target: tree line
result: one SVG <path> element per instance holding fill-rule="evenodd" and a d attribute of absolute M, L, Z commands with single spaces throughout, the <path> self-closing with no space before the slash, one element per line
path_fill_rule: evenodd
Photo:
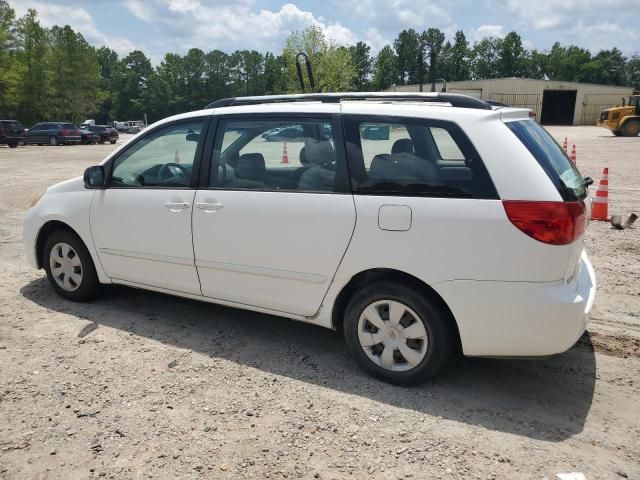
<path fill-rule="evenodd" d="M 319 27 L 315 26 L 290 34 L 281 52 L 260 52 L 253 50 L 237 50 L 229 54 L 217 49 L 206 53 L 194 47 L 184 55 L 168 52 L 155 67 L 143 51 L 136 50 L 122 57 L 108 47 L 95 48 L 69 26 L 45 28 L 40 24 L 37 12 L 32 9 L 19 19 L 6 0 L 0 0 L 0 117 L 20 119 L 26 126 L 45 120 L 68 120 L 77 122 L 93 117 L 99 122 L 148 118 L 150 122 L 175 113 L 198 109 L 216 99 L 234 96 L 276 94 L 300 91 L 296 74 L 296 54 L 303 51 L 310 57 L 317 87 L 323 91 L 351 91 L 384 90 L 394 85 L 428 83 L 433 49 L 436 60 L 435 75 L 447 81 L 509 77 L 521 77 L 640 87 L 640 56 L 626 58 L 619 49 L 603 50 L 594 55 L 589 50 L 573 45 L 566 46 L 556 43 L 547 51 L 525 49 L 521 38 L 515 31 L 502 38 L 488 37 L 471 44 L 460 30 L 449 41 L 437 27 L 421 32 L 410 29 L 403 30 L 391 45 L 386 45 L 375 55 L 371 55 L 371 47 L 363 42 L 348 46 L 338 45 L 327 38 Z"/>

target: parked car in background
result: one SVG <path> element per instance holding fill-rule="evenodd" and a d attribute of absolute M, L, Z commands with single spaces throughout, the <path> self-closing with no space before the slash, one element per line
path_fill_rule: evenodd
<path fill-rule="evenodd" d="M 47 144 L 52 146 L 74 144 L 78 144 L 82 141 L 81 133 L 77 126 L 73 123 L 55 122 L 43 122 L 35 125 L 27 131 L 25 143 L 43 145 Z"/>
<path fill-rule="evenodd" d="M 12 148 L 18 147 L 19 143 L 24 142 L 26 132 L 22 124 L 15 120 L 0 120 L 0 144 L 5 144 Z"/>
<path fill-rule="evenodd" d="M 95 125 L 96 123 L 94 119 L 87 119 L 81 124 L 81 128 L 84 128 Z"/>
<path fill-rule="evenodd" d="M 263 133 L 262 138 L 269 142 L 274 142 L 291 141 L 300 140 L 304 138 L 304 134 L 302 126 L 296 125 L 277 129 L 271 133 L 266 132 L 266 137 Z"/>
<path fill-rule="evenodd" d="M 132 126 L 134 127 L 130 127 L 123 133 L 130 134 L 136 134 L 141 132 L 142 130 L 142 128 L 138 126 Z"/>
<path fill-rule="evenodd" d="M 100 136 L 100 143 L 109 142 L 114 145 L 119 138 L 119 133 L 115 128 L 103 125 L 95 125 L 87 127 L 90 131 Z"/>
<path fill-rule="evenodd" d="M 361 128 L 361 135 L 363 139 L 370 140 L 389 140 L 390 132 L 390 126 L 363 125 Z"/>
<path fill-rule="evenodd" d="M 86 127 L 80 127 L 79 130 L 81 134 L 81 143 L 86 145 L 89 144 L 96 144 L 100 142 L 100 135 L 92 132 Z"/>

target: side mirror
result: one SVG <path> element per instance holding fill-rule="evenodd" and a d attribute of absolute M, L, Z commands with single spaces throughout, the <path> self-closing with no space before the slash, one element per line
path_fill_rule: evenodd
<path fill-rule="evenodd" d="M 93 166 L 86 169 L 84 173 L 84 184 L 85 188 L 90 189 L 102 189 L 106 188 L 106 183 L 104 167 L 102 166 Z"/>
<path fill-rule="evenodd" d="M 194 133 L 192 132 L 186 134 L 186 141 L 198 142 L 199 140 L 199 134 Z"/>

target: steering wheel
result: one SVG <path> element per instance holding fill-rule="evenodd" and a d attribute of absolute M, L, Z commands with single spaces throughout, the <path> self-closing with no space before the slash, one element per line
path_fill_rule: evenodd
<path fill-rule="evenodd" d="M 183 180 L 188 182 L 189 177 L 189 173 L 183 165 L 177 163 L 171 162 L 162 165 L 158 172 L 158 183 L 161 184 L 173 179 L 177 181 Z"/>

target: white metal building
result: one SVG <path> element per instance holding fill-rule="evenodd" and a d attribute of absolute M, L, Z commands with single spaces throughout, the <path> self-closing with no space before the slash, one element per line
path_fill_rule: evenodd
<path fill-rule="evenodd" d="M 536 118 L 541 124 L 562 125 L 594 125 L 601 111 L 607 108 L 622 104 L 622 100 L 633 93 L 633 88 L 559 81 L 518 78 L 513 77 L 482 80 L 447 82 L 447 91 L 451 93 L 460 93 L 486 100 L 493 100 L 513 106 L 529 108 L 536 113 Z M 414 92 L 419 90 L 419 85 L 392 86 L 389 91 Z M 430 84 L 424 83 L 422 91 L 430 91 Z M 435 91 L 440 91 L 443 85 L 439 82 Z"/>

